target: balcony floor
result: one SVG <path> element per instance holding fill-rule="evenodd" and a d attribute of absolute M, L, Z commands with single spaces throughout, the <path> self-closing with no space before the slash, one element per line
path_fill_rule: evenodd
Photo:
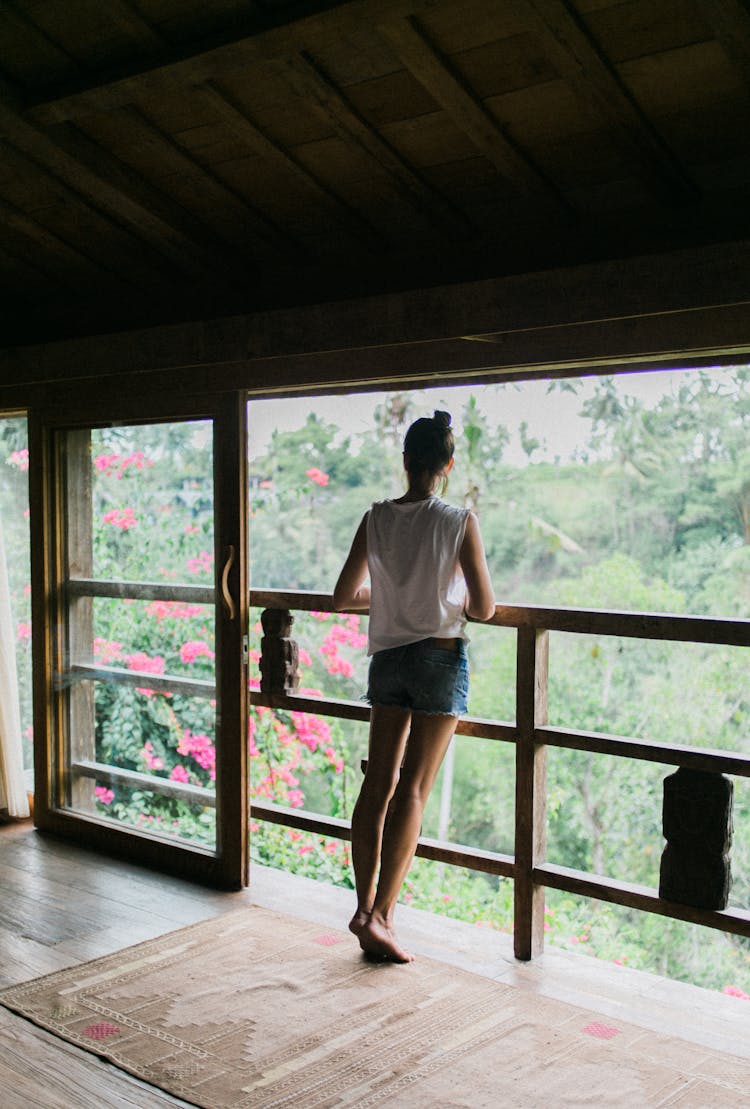
<path fill-rule="evenodd" d="M 596 1011 L 611 1020 L 627 1022 L 709 1048 L 750 1059 L 750 1002 L 634 969 L 607 963 L 589 956 L 548 947 L 542 956 L 528 964 L 514 959 L 511 936 L 405 906 L 398 905 L 397 927 L 400 940 L 415 954 L 433 958 L 533 993 Z M 333 928 L 344 928 L 353 908 L 353 892 L 256 865 L 252 872 L 250 896 L 254 903 Z"/>
<path fill-rule="evenodd" d="M 29 824 L 0 827 L 0 872 L 4 891 L 0 903 L 0 987 L 77 964 L 240 906 L 256 904 L 332 928 L 343 929 L 352 909 L 352 892 L 254 865 L 250 889 L 235 893 L 220 893 L 89 852 L 83 848 L 37 834 Z M 513 959 L 511 937 L 400 905 L 397 922 L 401 940 L 417 954 L 439 960 L 535 994 L 585 1008 L 610 1021 L 622 1021 L 708 1049 L 750 1059 L 750 1003 L 581 955 L 548 949 L 535 963 L 523 964 Z M 144 1084 L 107 1063 L 56 1038 L 0 1007 L 0 1085 L 4 1109 L 160 1109 L 185 1103 Z"/>

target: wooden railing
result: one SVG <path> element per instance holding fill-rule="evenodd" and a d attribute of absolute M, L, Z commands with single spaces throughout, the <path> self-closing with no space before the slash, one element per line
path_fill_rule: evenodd
<path fill-rule="evenodd" d="M 458 722 L 458 734 L 514 744 L 516 769 L 514 856 L 447 842 L 421 838 L 417 851 L 423 857 L 514 880 L 514 940 L 516 957 L 527 960 L 542 951 L 545 887 L 557 889 L 750 937 L 750 911 L 744 909 L 706 910 L 662 899 L 654 889 L 546 862 L 546 748 L 566 748 L 750 778 L 750 755 L 549 726 L 547 720 L 547 677 L 549 632 L 560 632 L 750 647 L 750 621 L 745 620 L 498 605 L 489 625 L 517 629 L 516 711 L 513 723 L 465 716 Z M 69 766 L 74 778 L 136 787 L 205 806 L 215 805 L 215 792 L 160 777 L 116 768 L 79 756 Z M 214 603 L 214 588 L 127 582 L 110 582 L 79 578 L 67 582 L 68 596 L 175 600 Z M 93 665 L 73 665 L 68 678 L 112 681 L 209 697 L 215 696 L 214 683 Z M 367 722 L 370 708 L 360 703 L 337 699 L 251 692 L 251 704 Z M 253 818 L 342 839 L 350 839 L 349 821 L 253 799 Z M 333 608 L 330 594 L 260 590 L 251 590 L 249 600 L 252 608 L 331 612 Z"/>
<path fill-rule="evenodd" d="M 750 937 L 750 911 L 743 909 L 707 910 L 662 899 L 655 889 L 547 863 L 545 855 L 546 813 L 546 747 L 567 748 L 750 778 L 750 755 L 547 726 L 548 639 L 550 631 L 750 647 L 750 621 L 695 617 L 499 605 L 489 625 L 517 629 L 516 720 L 512 723 L 468 717 L 460 719 L 457 733 L 515 744 L 516 760 L 515 849 L 513 857 L 451 843 L 420 839 L 417 852 L 420 856 L 514 879 L 514 941 L 516 958 L 529 959 L 542 951 L 544 931 L 544 888 L 549 887 Z M 363 721 L 369 718 L 369 708 L 358 703 L 332 699 L 252 692 L 251 704 Z M 253 800 L 253 817 L 338 838 L 351 838 L 348 821 Z M 331 595 L 317 593 L 256 590 L 250 592 L 251 607 L 330 612 L 333 608 Z"/>

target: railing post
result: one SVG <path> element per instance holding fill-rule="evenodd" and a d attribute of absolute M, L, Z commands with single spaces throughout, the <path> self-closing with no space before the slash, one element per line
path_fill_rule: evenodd
<path fill-rule="evenodd" d="M 544 937 L 544 887 L 533 882 L 533 867 L 545 861 L 546 841 L 546 746 L 535 744 L 535 728 L 547 724 L 548 662 L 549 631 L 519 626 L 517 636 L 516 719 L 517 732 L 516 755 L 514 915 L 514 952 L 517 959 L 529 960 L 542 952 Z"/>

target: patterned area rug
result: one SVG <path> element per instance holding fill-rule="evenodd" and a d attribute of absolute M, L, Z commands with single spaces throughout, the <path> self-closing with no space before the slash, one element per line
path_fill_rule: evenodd
<path fill-rule="evenodd" d="M 678 1106 L 682 1109 L 750 1105 L 750 1062 L 620 1022 L 424 958 L 408 966 L 365 963 L 349 933 L 324 933 L 319 926 L 255 907 L 231 912 L 103 958 L 1 991 L 0 1003 L 64 1039 L 169 1092 L 206 1109 L 364 1107 L 383 1105 L 405 1109 L 591 1106 Z"/>

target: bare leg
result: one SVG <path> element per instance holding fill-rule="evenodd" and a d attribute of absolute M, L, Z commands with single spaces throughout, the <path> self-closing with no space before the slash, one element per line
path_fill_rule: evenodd
<path fill-rule="evenodd" d="M 412 718 L 405 759 L 395 792 L 392 810 L 382 838 L 380 871 L 369 915 L 358 931 L 360 945 L 369 954 L 401 962 L 410 962 L 413 957 L 400 946 L 393 931 L 393 917 L 397 898 L 414 856 L 421 826 L 424 807 L 457 723 L 457 717 L 415 713 Z"/>
<path fill-rule="evenodd" d="M 374 903 L 377 875 L 380 862 L 384 826 L 389 804 L 398 781 L 411 720 L 411 711 L 395 706 L 373 706 L 371 714 L 369 748 L 367 769 L 352 816 L 352 855 L 357 896 L 357 909 L 349 925 L 351 931 L 358 936 L 368 921 Z"/>

